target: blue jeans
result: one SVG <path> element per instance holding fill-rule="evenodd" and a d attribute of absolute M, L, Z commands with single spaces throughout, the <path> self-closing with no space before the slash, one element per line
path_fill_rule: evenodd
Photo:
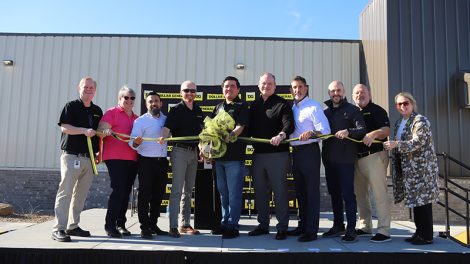
<path fill-rule="evenodd" d="M 215 166 L 217 181 L 217 187 L 221 197 L 222 219 L 222 226 L 233 229 L 239 229 L 239 221 L 241 213 L 243 181 L 245 173 L 244 161 L 223 161 L 215 160 Z"/>

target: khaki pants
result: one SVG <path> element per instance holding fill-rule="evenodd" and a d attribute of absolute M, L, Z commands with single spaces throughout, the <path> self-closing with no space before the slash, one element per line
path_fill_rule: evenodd
<path fill-rule="evenodd" d="M 74 229 L 78 226 L 80 219 L 80 213 L 82 212 L 88 192 L 93 180 L 93 171 L 90 159 L 85 157 L 79 157 L 75 155 L 67 154 L 63 153 L 60 158 L 61 162 L 61 181 L 60 181 L 56 197 L 55 206 L 55 223 L 53 227 L 53 231 L 70 229 Z M 79 161 L 79 166 L 75 166 L 77 161 Z"/>
<path fill-rule="evenodd" d="M 386 174 L 388 163 L 387 151 L 380 151 L 359 159 L 356 161 L 355 168 L 355 178 L 354 182 L 359 218 L 359 226 L 358 228 L 366 232 L 372 233 L 372 214 L 369 189 L 372 191 L 378 220 L 377 232 L 390 237 L 390 223 L 391 219 L 390 214 L 390 202 L 388 196 Z"/>

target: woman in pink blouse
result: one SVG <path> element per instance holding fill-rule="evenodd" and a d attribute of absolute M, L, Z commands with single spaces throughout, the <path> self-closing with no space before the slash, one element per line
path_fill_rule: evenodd
<path fill-rule="evenodd" d="M 101 120 L 98 129 L 101 130 L 106 137 L 104 139 L 104 147 L 102 157 L 108 169 L 112 191 L 109 197 L 108 204 L 108 208 L 105 220 L 105 230 L 108 236 L 113 237 L 129 236 L 132 234 L 125 228 L 126 218 L 126 213 L 128 208 L 129 198 L 137 172 L 137 153 L 125 142 L 118 140 L 111 136 L 113 132 L 125 134 L 129 135 L 132 130 L 133 122 L 137 117 L 132 110 L 135 102 L 135 91 L 124 85 L 119 91 L 118 96 L 118 105 L 107 110 Z"/>

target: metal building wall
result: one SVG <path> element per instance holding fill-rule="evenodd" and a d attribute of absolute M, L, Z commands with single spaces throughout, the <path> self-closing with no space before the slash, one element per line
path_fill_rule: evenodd
<path fill-rule="evenodd" d="M 76 87 L 80 78 L 86 75 L 92 75 L 98 82 L 97 94 L 94 101 L 105 110 L 117 103 L 117 90 L 124 84 L 139 91 L 141 83 L 178 84 L 187 79 L 193 79 L 196 83 L 209 85 L 218 84 L 227 75 L 233 75 L 240 79 L 241 84 L 257 84 L 259 75 L 266 71 L 274 72 L 278 84 L 287 85 L 295 74 L 304 76 L 310 84 L 310 97 L 320 101 L 327 99 L 327 86 L 334 79 L 342 80 L 350 94 L 350 87 L 359 81 L 359 42 L 304 39 L 285 39 L 175 36 L 97 35 L 47 34 L 24 34 L 0 33 L 0 59 L 13 59 L 14 67 L 0 66 L 0 84 L 3 100 L 0 106 L 0 168 L 58 169 L 60 129 L 57 125 L 59 113 L 65 102 L 77 98 Z M 235 63 L 245 63 L 245 70 L 235 70 Z"/>
<path fill-rule="evenodd" d="M 470 71 L 470 0 L 403 0 L 397 1 L 373 0 L 362 14 L 370 21 L 375 17 L 382 18 L 386 24 L 386 36 L 387 50 L 386 59 L 388 71 L 388 86 L 391 121 L 397 120 L 399 116 L 394 107 L 394 96 L 401 91 L 409 91 L 415 96 L 420 112 L 427 116 L 431 121 L 437 152 L 445 152 L 469 165 L 470 163 L 470 109 L 463 109 L 459 107 L 459 97 L 464 96 L 457 88 L 456 75 L 462 70 Z M 362 42 L 373 42 L 385 33 L 383 27 L 370 27 L 369 37 Z M 381 73 L 372 73 L 369 69 L 369 79 L 374 80 L 381 77 Z M 373 60 L 374 53 L 365 53 L 366 62 Z M 377 5 L 384 7 L 376 9 Z"/>
<path fill-rule="evenodd" d="M 387 25 L 386 14 L 387 10 L 385 1 L 371 1 L 363 11 L 360 16 L 360 37 L 362 41 L 361 64 L 361 82 L 369 86 L 373 101 L 386 109 L 389 107 L 388 78 L 387 51 Z"/>

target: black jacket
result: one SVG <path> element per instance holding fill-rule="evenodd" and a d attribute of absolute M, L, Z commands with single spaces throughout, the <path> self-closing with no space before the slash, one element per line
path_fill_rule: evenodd
<path fill-rule="evenodd" d="M 350 138 L 361 140 L 366 133 L 366 126 L 361 112 L 359 108 L 347 102 L 345 97 L 338 107 L 334 108 L 331 100 L 330 100 L 324 102 L 327 106 L 324 112 L 329 122 L 331 133 L 334 134 L 339 130 L 348 129 Z M 357 157 L 357 144 L 351 140 L 345 139 L 342 140 L 335 137 L 332 137 L 323 141 L 322 156 L 324 162 L 341 163 L 354 163 Z"/>

